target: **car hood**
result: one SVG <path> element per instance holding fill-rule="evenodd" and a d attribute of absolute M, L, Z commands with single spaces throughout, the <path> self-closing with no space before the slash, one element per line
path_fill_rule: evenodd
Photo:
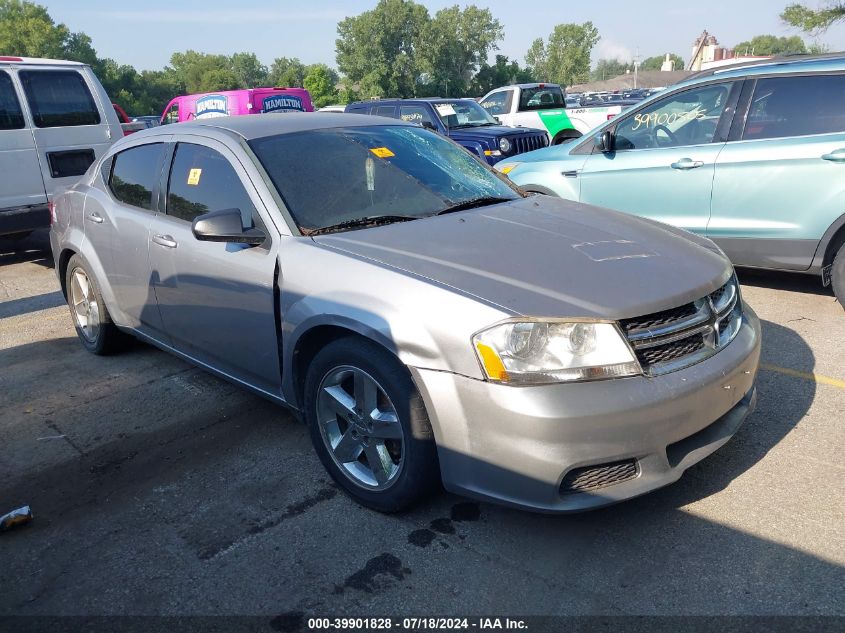
<path fill-rule="evenodd" d="M 426 219 L 315 237 L 316 243 L 429 279 L 497 305 L 516 315 L 567 317 L 628 318 L 682 305 L 710 293 L 725 283 L 733 269 L 728 261 L 710 241 L 674 228 L 613 211 L 544 196 L 536 196 L 511 202 Z"/>

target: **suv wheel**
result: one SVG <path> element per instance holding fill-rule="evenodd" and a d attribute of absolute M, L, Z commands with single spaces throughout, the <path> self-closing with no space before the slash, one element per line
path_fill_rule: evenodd
<path fill-rule="evenodd" d="M 845 243 L 840 248 L 833 262 L 831 273 L 831 282 L 836 297 L 842 307 L 845 308 Z"/>
<path fill-rule="evenodd" d="M 128 337 L 114 325 L 107 310 L 96 281 L 79 255 L 73 255 L 69 261 L 66 271 L 66 285 L 67 299 L 77 333 L 84 347 L 94 354 L 105 355 L 117 352 Z"/>
<path fill-rule="evenodd" d="M 436 448 L 430 423 L 423 402 L 406 369 L 394 356 L 375 344 L 356 338 L 342 338 L 328 345 L 315 356 L 308 369 L 305 385 L 305 412 L 313 444 L 322 463 L 337 483 L 360 504 L 382 512 L 397 512 L 412 506 L 435 489 L 440 480 Z"/>

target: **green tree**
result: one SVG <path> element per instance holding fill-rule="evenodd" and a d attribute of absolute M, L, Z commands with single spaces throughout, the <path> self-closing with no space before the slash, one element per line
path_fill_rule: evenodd
<path fill-rule="evenodd" d="M 338 79 L 337 73 L 324 64 L 315 64 L 309 67 L 308 73 L 304 80 L 304 87 L 310 93 L 313 104 L 316 108 L 320 108 L 324 106 L 337 103 L 339 99 L 339 95 L 336 87 Z"/>
<path fill-rule="evenodd" d="M 590 81 L 600 81 L 613 78 L 622 75 L 631 70 L 631 65 L 618 59 L 602 59 L 597 62 L 596 67 L 590 74 Z"/>
<path fill-rule="evenodd" d="M 187 93 L 197 93 L 230 89 L 235 89 L 239 87 L 239 79 L 232 68 L 231 59 L 224 55 L 207 54 L 189 50 L 182 53 L 178 52 L 173 54 L 170 61 L 171 67 L 180 83 L 184 85 Z"/>
<path fill-rule="evenodd" d="M 526 55 L 526 61 L 540 80 L 558 83 L 565 86 L 585 82 L 589 79 L 590 69 L 591 51 L 600 38 L 597 30 L 590 21 L 583 24 L 560 24 L 556 26 L 546 42 L 539 38 L 533 42 Z"/>
<path fill-rule="evenodd" d="M 422 69 L 426 72 L 435 92 L 448 96 L 463 96 L 468 93 L 473 78 L 487 59 L 490 51 L 498 48 L 498 42 L 503 38 L 503 29 L 499 21 L 494 18 L 489 9 L 481 9 L 473 5 L 462 10 L 458 5 L 439 10 L 423 30 L 422 36 L 425 43 L 421 48 L 419 55 Z"/>
<path fill-rule="evenodd" d="M 305 65 L 297 58 L 290 58 L 282 57 L 274 60 L 269 73 L 269 81 L 273 86 L 284 87 L 303 87 L 305 77 L 307 70 Z"/>
<path fill-rule="evenodd" d="M 639 66 L 639 70 L 644 71 L 657 71 L 661 70 L 663 62 L 665 61 L 665 55 L 657 55 L 659 56 L 648 57 L 641 62 Z M 670 58 L 675 62 L 674 67 L 675 70 L 683 70 L 685 66 L 683 58 L 675 54 L 671 54 Z"/>
<path fill-rule="evenodd" d="M 481 96 L 498 87 L 518 83 L 530 83 L 536 81 L 528 68 L 521 68 L 516 60 L 510 61 L 507 56 L 498 54 L 494 65 L 482 64 L 472 83 L 470 91 L 473 96 Z"/>
<path fill-rule="evenodd" d="M 745 55 L 745 54 L 762 56 L 773 55 L 802 54 L 808 52 L 804 42 L 799 36 L 781 37 L 773 35 L 765 34 L 755 36 L 751 40 L 742 42 L 734 46 L 735 55 Z"/>
<path fill-rule="evenodd" d="M 376 7 L 357 16 L 344 18 L 337 26 L 336 57 L 338 68 L 353 83 L 357 85 L 361 94 L 366 97 L 376 96 L 407 97 L 414 96 L 422 66 L 417 54 L 423 31 L 430 20 L 427 8 L 410 0 L 379 0 Z"/>
<path fill-rule="evenodd" d="M 254 53 L 240 52 L 232 55 L 231 60 L 231 68 L 238 80 L 238 86 L 241 88 L 252 88 L 267 86 L 269 72 L 267 67 L 259 61 L 257 57 Z"/>
<path fill-rule="evenodd" d="M 789 25 L 799 28 L 805 32 L 815 34 L 822 32 L 835 23 L 845 19 L 845 2 L 827 2 L 824 6 L 818 9 L 810 9 L 805 5 L 796 3 L 788 5 L 781 14 L 781 19 Z"/>
<path fill-rule="evenodd" d="M 96 62 L 96 54 L 91 44 L 91 39 L 83 33 L 71 33 L 67 26 L 55 23 L 44 6 L 23 0 L 0 0 L 0 53 L 9 55 L 66 59 L 92 64 Z"/>

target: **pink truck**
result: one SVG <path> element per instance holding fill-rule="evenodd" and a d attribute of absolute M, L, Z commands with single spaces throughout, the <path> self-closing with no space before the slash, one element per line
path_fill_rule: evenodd
<path fill-rule="evenodd" d="M 191 120 L 231 115 L 241 115 L 267 113 L 281 113 L 305 111 L 314 112 L 309 92 L 301 88 L 276 88 L 258 88 L 187 95 L 174 98 L 167 106 L 161 118 L 161 124 L 182 122 Z"/>

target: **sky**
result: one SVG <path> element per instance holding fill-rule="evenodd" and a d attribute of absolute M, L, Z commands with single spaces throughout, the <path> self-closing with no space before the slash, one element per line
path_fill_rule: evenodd
<path fill-rule="evenodd" d="M 63 22 L 72 30 L 88 33 L 100 57 L 109 57 L 140 70 L 164 68 L 173 52 L 190 49 L 210 53 L 254 52 L 267 66 L 277 57 L 298 57 L 304 64 L 321 62 L 335 67 L 336 22 L 375 7 L 377 0 L 313 0 L 305 2 L 246 0 L 144 0 L 140 2 L 105 0 L 41 0 L 56 22 Z M 778 15 L 791 0 L 638 0 L 476 0 L 475 5 L 488 9 L 503 24 L 505 35 L 497 51 L 521 62 L 533 39 L 547 37 L 557 23 L 592 21 L 602 38 L 593 52 L 593 61 L 602 58 L 618 58 L 628 61 L 637 54 L 641 58 L 673 52 L 688 60 L 693 41 L 704 29 L 716 36 L 722 46 L 730 47 L 759 34 L 792 35 L 798 33 L 780 22 Z M 833 27 L 816 40 L 834 51 L 845 50 L 845 24 Z M 422 0 L 433 15 L 438 9 L 456 4 L 457 0 Z M 812 7 L 820 0 L 808 0 Z"/>

